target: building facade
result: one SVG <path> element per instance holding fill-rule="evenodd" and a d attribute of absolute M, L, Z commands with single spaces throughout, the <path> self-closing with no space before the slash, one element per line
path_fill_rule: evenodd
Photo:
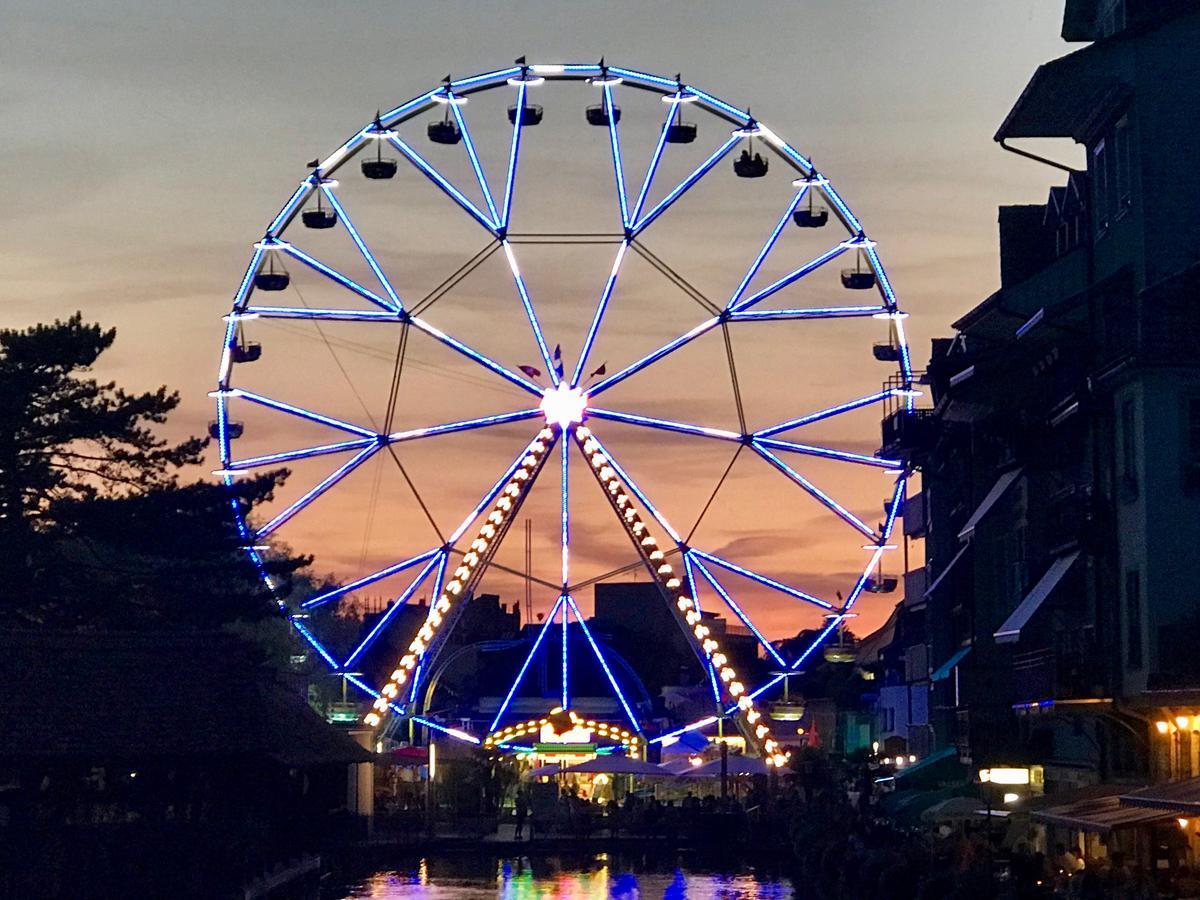
<path fill-rule="evenodd" d="M 1048 789 L 1107 781 L 1142 781 L 1200 775 L 1200 607 L 1193 584 L 1191 525 L 1200 513 L 1200 357 L 1192 346 L 1200 329 L 1200 131 L 1194 112 L 1200 79 L 1200 10 L 1194 2 L 1067 0 L 1063 38 L 1089 45 L 1039 67 L 995 136 L 1001 146 L 1044 166 L 1050 183 L 1046 204 L 1002 207 L 999 212 L 1001 287 L 954 323 L 955 336 L 934 341 L 925 378 L 933 407 L 909 414 L 899 409 L 883 423 L 885 450 L 906 453 L 922 473 L 922 492 L 907 505 L 906 530 L 925 536 L 927 566 L 909 574 L 903 608 L 922 610 L 921 626 L 911 629 L 924 647 L 931 740 L 939 748 L 951 746 L 976 768 L 998 762 L 1043 765 Z M 921 681 L 920 665 L 902 666 L 907 690 Z M 906 662 L 913 644 L 893 651 Z"/>

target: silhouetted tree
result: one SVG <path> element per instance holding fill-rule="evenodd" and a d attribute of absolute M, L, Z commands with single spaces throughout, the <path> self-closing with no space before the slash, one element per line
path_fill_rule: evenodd
<path fill-rule="evenodd" d="M 93 364 L 112 345 L 117 332 L 84 322 L 78 313 L 65 321 L 0 332 L 0 606 L 29 624 L 137 626 L 175 624 L 207 626 L 270 612 L 270 600 L 253 567 L 238 548 L 243 542 L 230 516 L 230 495 L 221 485 L 205 482 L 180 484 L 180 468 L 200 462 L 208 439 L 192 437 L 175 444 L 155 433 L 179 403 L 179 395 L 164 388 L 135 395 L 87 376 Z M 267 499 L 286 474 L 282 469 L 239 482 L 232 500 L 248 508 Z M 269 568 L 283 579 L 309 561 L 283 552 L 270 554 Z"/>

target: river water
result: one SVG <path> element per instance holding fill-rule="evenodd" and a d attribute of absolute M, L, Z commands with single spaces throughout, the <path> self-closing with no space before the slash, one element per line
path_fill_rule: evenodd
<path fill-rule="evenodd" d="M 704 871 L 692 862 L 653 862 L 640 857 L 626 859 L 617 854 L 598 853 L 590 856 L 519 858 L 468 856 L 429 857 L 402 862 L 396 868 L 378 870 L 353 883 L 332 890 L 326 896 L 340 900 L 529 900 L 712 900 L 792 900 L 792 884 L 785 878 L 749 870 Z"/>

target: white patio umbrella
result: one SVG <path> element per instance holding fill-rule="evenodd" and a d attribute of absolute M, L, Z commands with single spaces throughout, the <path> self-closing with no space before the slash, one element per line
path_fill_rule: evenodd
<path fill-rule="evenodd" d="M 536 767 L 524 773 L 522 777 L 526 779 L 532 779 L 540 777 L 558 775 L 562 770 L 561 764 L 557 763 L 552 763 Z"/>
<path fill-rule="evenodd" d="M 737 755 L 730 755 L 727 760 L 727 774 L 731 776 L 752 775 L 767 775 L 769 770 L 765 762 L 760 758 Z M 715 777 L 719 778 L 721 774 L 721 759 L 714 759 L 701 766 L 692 768 L 682 773 L 680 777 L 709 778 Z"/>
<path fill-rule="evenodd" d="M 578 773 L 601 774 L 620 774 L 664 777 L 670 775 L 655 765 L 638 759 L 617 755 L 598 756 L 593 759 L 567 768 L 563 770 L 566 774 Z"/>

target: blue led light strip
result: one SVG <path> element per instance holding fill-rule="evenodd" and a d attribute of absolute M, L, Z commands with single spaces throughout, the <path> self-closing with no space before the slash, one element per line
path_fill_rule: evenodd
<path fill-rule="evenodd" d="M 247 306 L 243 312 L 249 316 L 268 318 L 345 321 L 378 321 L 399 323 L 404 321 L 403 315 L 398 312 L 379 310 L 322 309 L 271 306 Z"/>
<path fill-rule="evenodd" d="M 455 187 L 418 153 L 411 147 L 397 136 L 389 134 L 386 140 L 415 165 L 426 177 L 491 233 L 496 234 L 495 224 L 470 201 L 462 192 Z"/>
<path fill-rule="evenodd" d="M 893 389 L 888 389 L 837 405 L 773 426 L 755 432 L 753 436 L 757 438 L 764 438 L 805 425 L 861 408 L 884 400 L 900 392 Z"/>
<path fill-rule="evenodd" d="M 629 241 L 625 240 L 620 245 L 600 298 L 571 379 L 571 387 L 578 385 L 588 358 L 592 349 L 604 314 L 613 292 L 622 263 L 629 246 Z"/>
<path fill-rule="evenodd" d="M 373 272 L 390 299 L 392 308 L 399 312 L 404 311 L 404 305 L 394 288 L 348 215 L 343 205 L 328 185 L 322 184 L 320 188 L 337 213 L 338 220 L 346 230 Z"/>
<path fill-rule="evenodd" d="M 311 256 L 291 243 L 280 242 L 275 245 L 281 250 L 310 268 L 372 303 L 394 316 L 397 311 L 390 303 L 348 277 Z"/>
<path fill-rule="evenodd" d="M 325 604 L 346 594 L 426 561 L 436 556 L 441 552 L 441 548 L 435 548 L 417 555 L 390 565 L 339 587 L 327 591 L 302 603 L 301 608 L 306 609 Z"/>
<path fill-rule="evenodd" d="M 789 285 L 811 273 L 844 253 L 854 245 L 853 240 L 840 243 L 823 254 L 800 266 L 778 280 L 747 298 L 742 299 L 730 306 L 731 311 L 735 313 L 742 312 L 773 295 Z"/>
<path fill-rule="evenodd" d="M 561 575 L 563 595 L 566 595 L 569 579 L 570 535 L 569 510 L 569 442 L 564 439 L 561 443 Z M 568 664 L 569 646 L 568 611 L 564 605 L 562 612 L 562 675 L 561 696 L 563 709 L 569 709 L 569 668 Z"/>
<path fill-rule="evenodd" d="M 347 669 L 352 666 L 361 654 L 366 651 L 388 625 L 401 608 L 405 606 L 411 597 L 424 581 L 437 564 L 445 559 L 444 549 L 434 558 L 429 560 L 424 567 L 387 610 L 374 627 L 358 646 L 347 658 L 343 667 Z"/>
<path fill-rule="evenodd" d="M 499 223 L 498 215 L 487 179 L 479 160 L 464 116 L 457 103 L 450 103 L 451 109 L 462 135 L 464 147 L 468 155 L 489 212 L 492 221 L 494 225 Z"/>
<path fill-rule="evenodd" d="M 693 548 L 689 548 L 688 553 L 697 558 L 711 563 L 726 570 L 750 579 L 792 597 L 815 605 L 827 610 L 834 608 L 832 604 L 819 598 L 736 564 L 714 554 Z"/>
<path fill-rule="evenodd" d="M 799 190 L 795 195 L 760 250 L 756 258 L 747 271 L 739 285 L 730 298 L 725 308 L 730 309 L 741 300 L 748 286 L 758 272 L 766 258 L 775 245 L 780 235 L 791 218 L 796 207 L 807 192 L 807 185 Z"/>
<path fill-rule="evenodd" d="M 876 533 L 857 516 L 819 489 L 810 481 L 789 466 L 756 440 L 752 440 L 750 444 L 752 449 L 782 473 L 863 535 L 873 540 Z"/>
<path fill-rule="evenodd" d="M 886 307 L 870 306 L 856 306 L 852 307 L 801 308 L 774 310 L 758 310 L 738 312 L 730 315 L 730 321 L 781 320 L 799 320 L 868 317 L 887 312 Z"/>
<path fill-rule="evenodd" d="M 475 361 L 519 387 L 540 398 L 543 392 L 537 386 L 481 353 L 471 348 L 417 316 L 412 316 L 408 319 L 413 326 L 470 359 Z"/>
<path fill-rule="evenodd" d="M 619 686 L 615 677 L 585 621 L 581 612 L 573 599 L 570 595 L 566 595 L 565 600 L 570 607 L 587 640 L 625 712 L 632 726 L 638 734 L 642 734 L 642 730 L 638 721 Z"/>
<path fill-rule="evenodd" d="M 527 84 L 521 80 L 517 90 L 516 113 L 514 118 L 509 160 L 506 179 L 506 184 L 502 215 L 500 221 L 500 234 L 506 234 L 510 223 L 511 208 L 524 114 L 526 100 Z"/>
<path fill-rule="evenodd" d="M 224 467 L 229 470 L 239 470 L 248 469 L 340 452 L 353 449 L 360 449 L 374 443 L 374 439 L 368 438 L 328 444 L 227 462 Z"/>
<path fill-rule="evenodd" d="M 653 179 L 661 159 L 665 145 L 669 126 L 676 111 L 674 104 L 668 104 L 668 110 L 658 140 L 654 153 L 648 166 L 647 172 L 634 207 L 627 219 L 627 223 L 637 220 L 641 213 Z M 677 98 L 682 94 L 677 92 L 673 95 Z"/>
<path fill-rule="evenodd" d="M 561 380 L 556 363 L 552 358 L 518 264 L 512 246 L 508 240 L 504 238 L 502 246 L 525 312 L 544 362 L 548 370 L 548 374 L 555 386 L 559 384 Z"/>
<path fill-rule="evenodd" d="M 558 613 L 564 606 L 564 597 L 560 596 L 543 624 L 533 645 L 518 673 L 496 715 L 488 729 L 489 733 L 495 731 L 524 678 L 526 672 L 555 620 Z"/>
<path fill-rule="evenodd" d="M 687 332 L 655 350 L 616 373 L 604 379 L 589 389 L 589 396 L 593 397 L 612 387 L 653 363 L 692 341 L 718 326 L 721 322 L 720 317 L 713 317 L 697 325 Z"/>
<path fill-rule="evenodd" d="M 377 452 L 382 445 L 377 442 L 362 450 L 256 531 L 255 536 L 257 541 L 272 533 L 344 478 Z"/>
<path fill-rule="evenodd" d="M 754 635 L 769 655 L 780 665 L 786 665 L 785 661 L 775 648 L 762 634 L 732 597 L 709 570 L 702 563 L 697 560 L 696 565 L 701 573 L 730 609 Z"/>
<path fill-rule="evenodd" d="M 602 88 L 603 94 L 603 106 L 608 118 L 608 125 L 618 197 L 623 228 L 628 228 L 630 223 L 627 199 L 616 116 L 613 100 L 611 84 L 605 83 Z"/>
<path fill-rule="evenodd" d="M 741 140 L 740 136 L 733 135 L 690 175 L 638 221 L 631 228 L 631 232 L 635 236 L 643 231 L 699 180 L 721 161 L 734 147 Z"/>

